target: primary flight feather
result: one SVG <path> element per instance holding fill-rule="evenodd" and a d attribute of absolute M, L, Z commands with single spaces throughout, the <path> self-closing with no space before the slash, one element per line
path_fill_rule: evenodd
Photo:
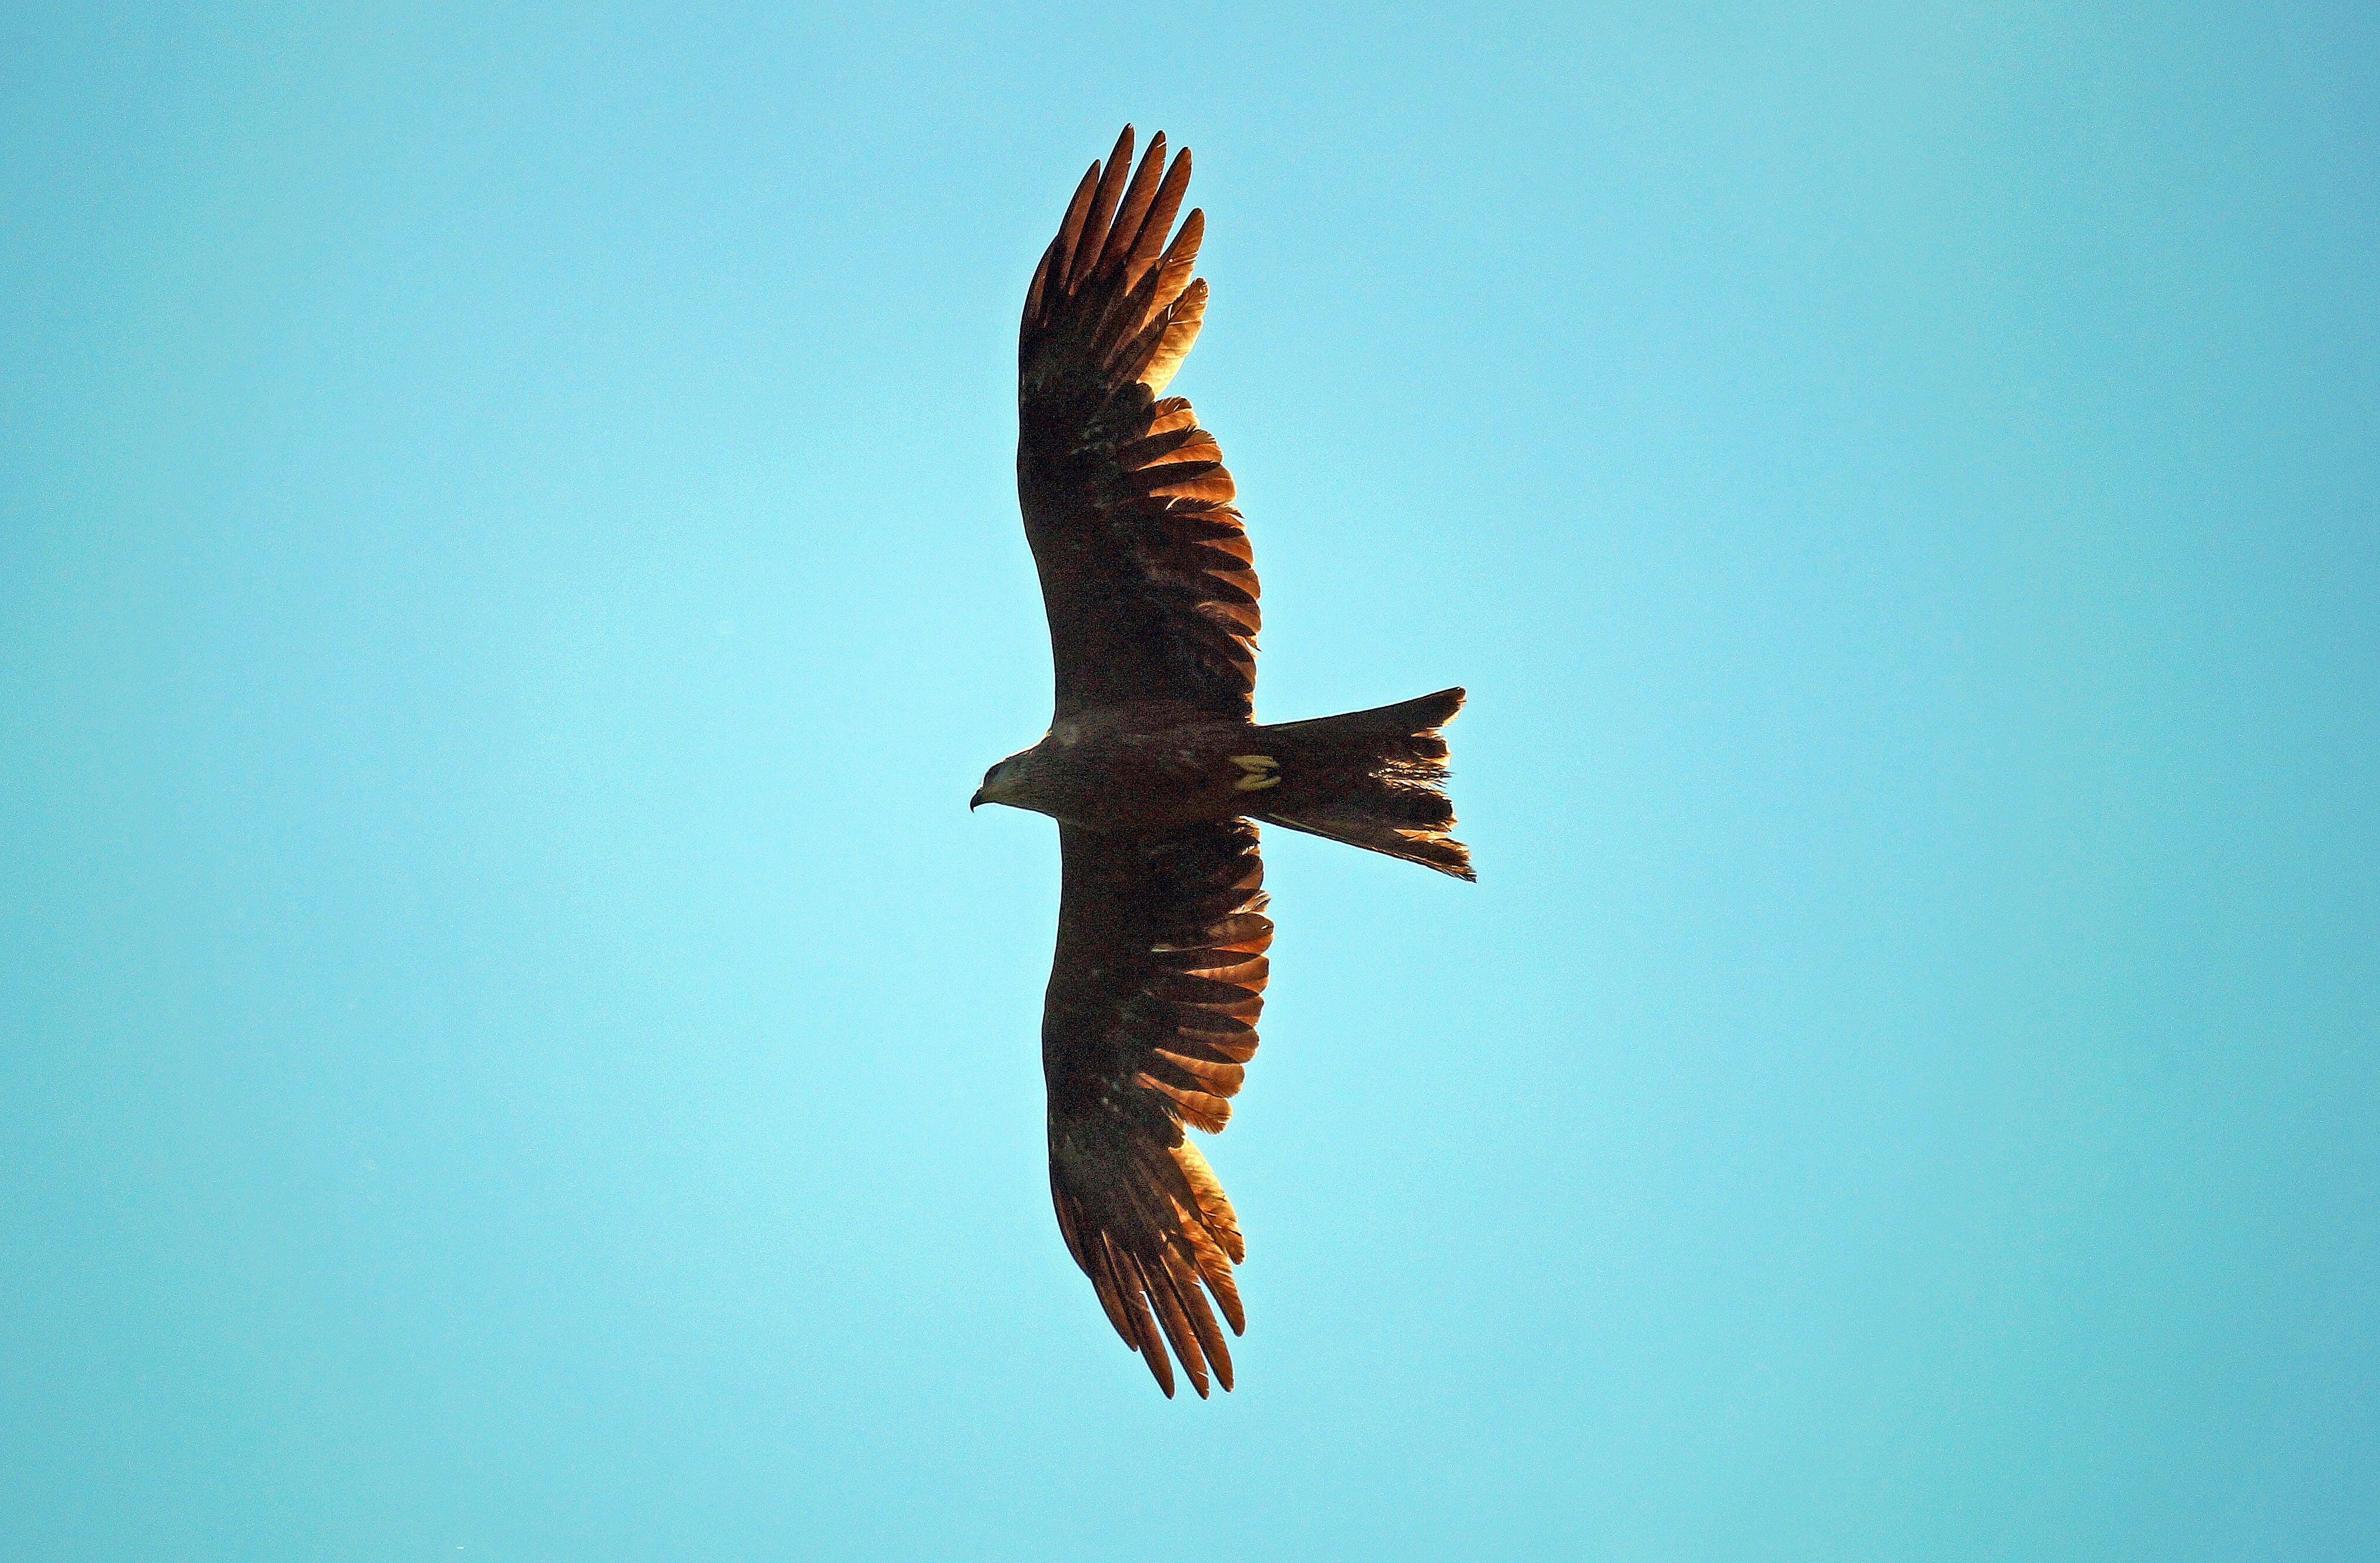
<path fill-rule="evenodd" d="M 1221 1320 L 1237 1335 L 1245 1321 L 1232 1270 L 1245 1252 L 1232 1206 L 1184 1127 L 1220 1131 L 1255 1048 L 1270 939 L 1256 820 L 1289 827 L 1473 878 L 1467 850 L 1451 837 L 1441 728 L 1463 703 L 1460 687 L 1375 709 L 1270 727 L 1252 721 L 1258 587 L 1232 478 L 1186 400 L 1160 395 L 1198 334 L 1208 290 L 1192 273 L 1205 223 L 1195 209 L 1174 227 L 1192 166 L 1186 150 L 1168 163 L 1161 133 L 1134 170 L 1129 126 L 1108 161 L 1087 172 L 1027 290 L 1019 348 L 1018 492 L 1050 626 L 1055 680 L 1054 720 L 1041 742 L 992 766 L 974 799 L 1041 811 L 1060 821 L 1064 888 L 1043 1028 L 1051 1188 L 1062 1232 L 1115 1328 L 1171 1397 L 1175 1356 L 1201 1398 L 1233 1376 Z"/>

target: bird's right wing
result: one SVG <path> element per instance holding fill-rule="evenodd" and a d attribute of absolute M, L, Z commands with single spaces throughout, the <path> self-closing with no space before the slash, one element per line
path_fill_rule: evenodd
<path fill-rule="evenodd" d="M 1210 1168 L 1184 1133 L 1185 1124 L 1220 1132 L 1255 1048 L 1271 935 L 1255 825 L 1232 819 L 1152 836 L 1062 827 L 1063 884 L 1059 933 L 1042 1026 L 1052 1193 L 1062 1234 L 1119 1334 L 1143 1357 L 1168 1397 L 1174 1393 L 1169 1340 L 1200 1397 L 1208 1395 L 1208 1366 L 1225 1389 L 1232 1387 L 1231 1359 L 1207 1292 L 1236 1334 L 1245 1323 L 1232 1268 L 1245 1254 L 1234 1214 Z"/>
<path fill-rule="evenodd" d="M 1167 168 L 1161 134 L 1126 184 L 1134 137 L 1127 126 L 1104 170 L 1093 163 L 1031 282 L 1019 339 L 1019 503 L 1041 582 L 1051 634 L 1058 715 L 1155 699 L 1241 721 L 1252 712 L 1258 586 L 1229 471 L 1186 401 L 1160 394 L 1198 333 L 1207 286 L 1191 276 L 1204 224 L 1196 210 L 1167 242 L 1191 169 L 1186 151 Z"/>

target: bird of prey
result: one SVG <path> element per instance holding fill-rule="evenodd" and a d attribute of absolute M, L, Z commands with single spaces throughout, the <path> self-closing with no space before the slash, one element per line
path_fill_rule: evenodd
<path fill-rule="evenodd" d="M 1059 927 L 1042 1028 L 1051 1190 L 1062 1235 L 1115 1328 L 1172 1397 L 1171 1347 L 1200 1397 L 1233 1379 L 1218 1311 L 1236 1335 L 1245 1325 L 1232 1267 L 1245 1253 L 1232 1205 L 1184 1127 L 1220 1132 L 1254 1050 L 1270 939 L 1256 820 L 1333 839 L 1472 879 L 1467 848 L 1451 839 L 1442 727 L 1463 705 L 1461 687 L 1366 711 L 1271 726 L 1252 720 L 1258 587 L 1232 478 L 1186 400 L 1161 394 L 1198 334 L 1208 288 L 1191 275 L 1205 224 L 1196 209 L 1173 229 L 1192 166 L 1186 150 L 1168 164 L 1160 133 L 1128 178 L 1135 134 L 1126 127 L 1106 164 L 1091 164 L 1029 285 L 1020 337 L 1018 480 L 1023 518 L 1045 599 L 1055 669 L 1054 718 L 1040 742 L 991 766 L 973 799 L 1042 812 L 1059 820 L 1063 878 Z"/>

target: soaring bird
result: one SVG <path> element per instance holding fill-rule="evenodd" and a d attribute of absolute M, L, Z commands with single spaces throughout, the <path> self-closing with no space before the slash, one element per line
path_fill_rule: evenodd
<path fill-rule="evenodd" d="M 1171 1347 L 1200 1397 L 1233 1379 L 1218 1313 L 1239 1334 L 1245 1320 L 1232 1269 L 1245 1253 L 1232 1206 L 1184 1127 L 1220 1132 L 1254 1051 L 1270 939 L 1256 820 L 1323 836 L 1472 879 L 1467 848 L 1451 839 L 1442 727 L 1463 704 L 1460 687 L 1367 710 L 1274 726 L 1252 720 L 1258 586 L 1232 477 L 1186 400 L 1161 395 L 1198 334 L 1208 288 L 1191 275 L 1205 222 L 1196 209 L 1173 228 L 1191 171 L 1187 150 L 1168 162 L 1160 133 L 1130 176 L 1135 132 L 1126 126 L 1106 164 L 1090 164 L 1030 283 L 1020 333 L 1018 479 L 1022 515 L 1046 602 L 1055 672 L 1054 718 L 1041 741 L 991 766 L 973 799 L 1042 812 L 1059 820 L 1064 881 L 1042 1031 L 1051 1191 L 1062 1236 L 1117 1331 L 1172 1397 Z"/>

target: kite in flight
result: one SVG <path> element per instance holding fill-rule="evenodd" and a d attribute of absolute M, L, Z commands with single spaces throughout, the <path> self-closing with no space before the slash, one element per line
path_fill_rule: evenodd
<path fill-rule="evenodd" d="M 1232 1267 L 1245 1253 L 1232 1205 L 1184 1127 L 1220 1132 L 1255 1048 L 1269 940 L 1257 820 L 1354 844 L 1471 879 L 1468 849 L 1451 838 L 1442 727 L 1463 704 L 1460 687 L 1362 712 L 1264 726 L 1252 718 L 1258 588 L 1232 479 L 1186 400 L 1161 394 L 1198 333 L 1208 288 L 1191 274 L 1204 227 L 1198 210 L 1172 230 L 1192 167 L 1186 150 L 1167 164 L 1161 133 L 1128 179 L 1134 132 L 1127 126 L 1104 168 L 1093 162 L 1031 281 L 1019 346 L 1018 491 L 1050 622 L 1055 674 L 1055 715 L 1041 742 L 992 766 L 973 799 L 1044 812 L 1061 823 L 1062 903 L 1042 1028 L 1051 1187 L 1062 1233 L 1115 1328 L 1172 1396 L 1168 1341 L 1201 1398 L 1233 1375 L 1218 1314 L 1239 1334 L 1245 1322 Z"/>

